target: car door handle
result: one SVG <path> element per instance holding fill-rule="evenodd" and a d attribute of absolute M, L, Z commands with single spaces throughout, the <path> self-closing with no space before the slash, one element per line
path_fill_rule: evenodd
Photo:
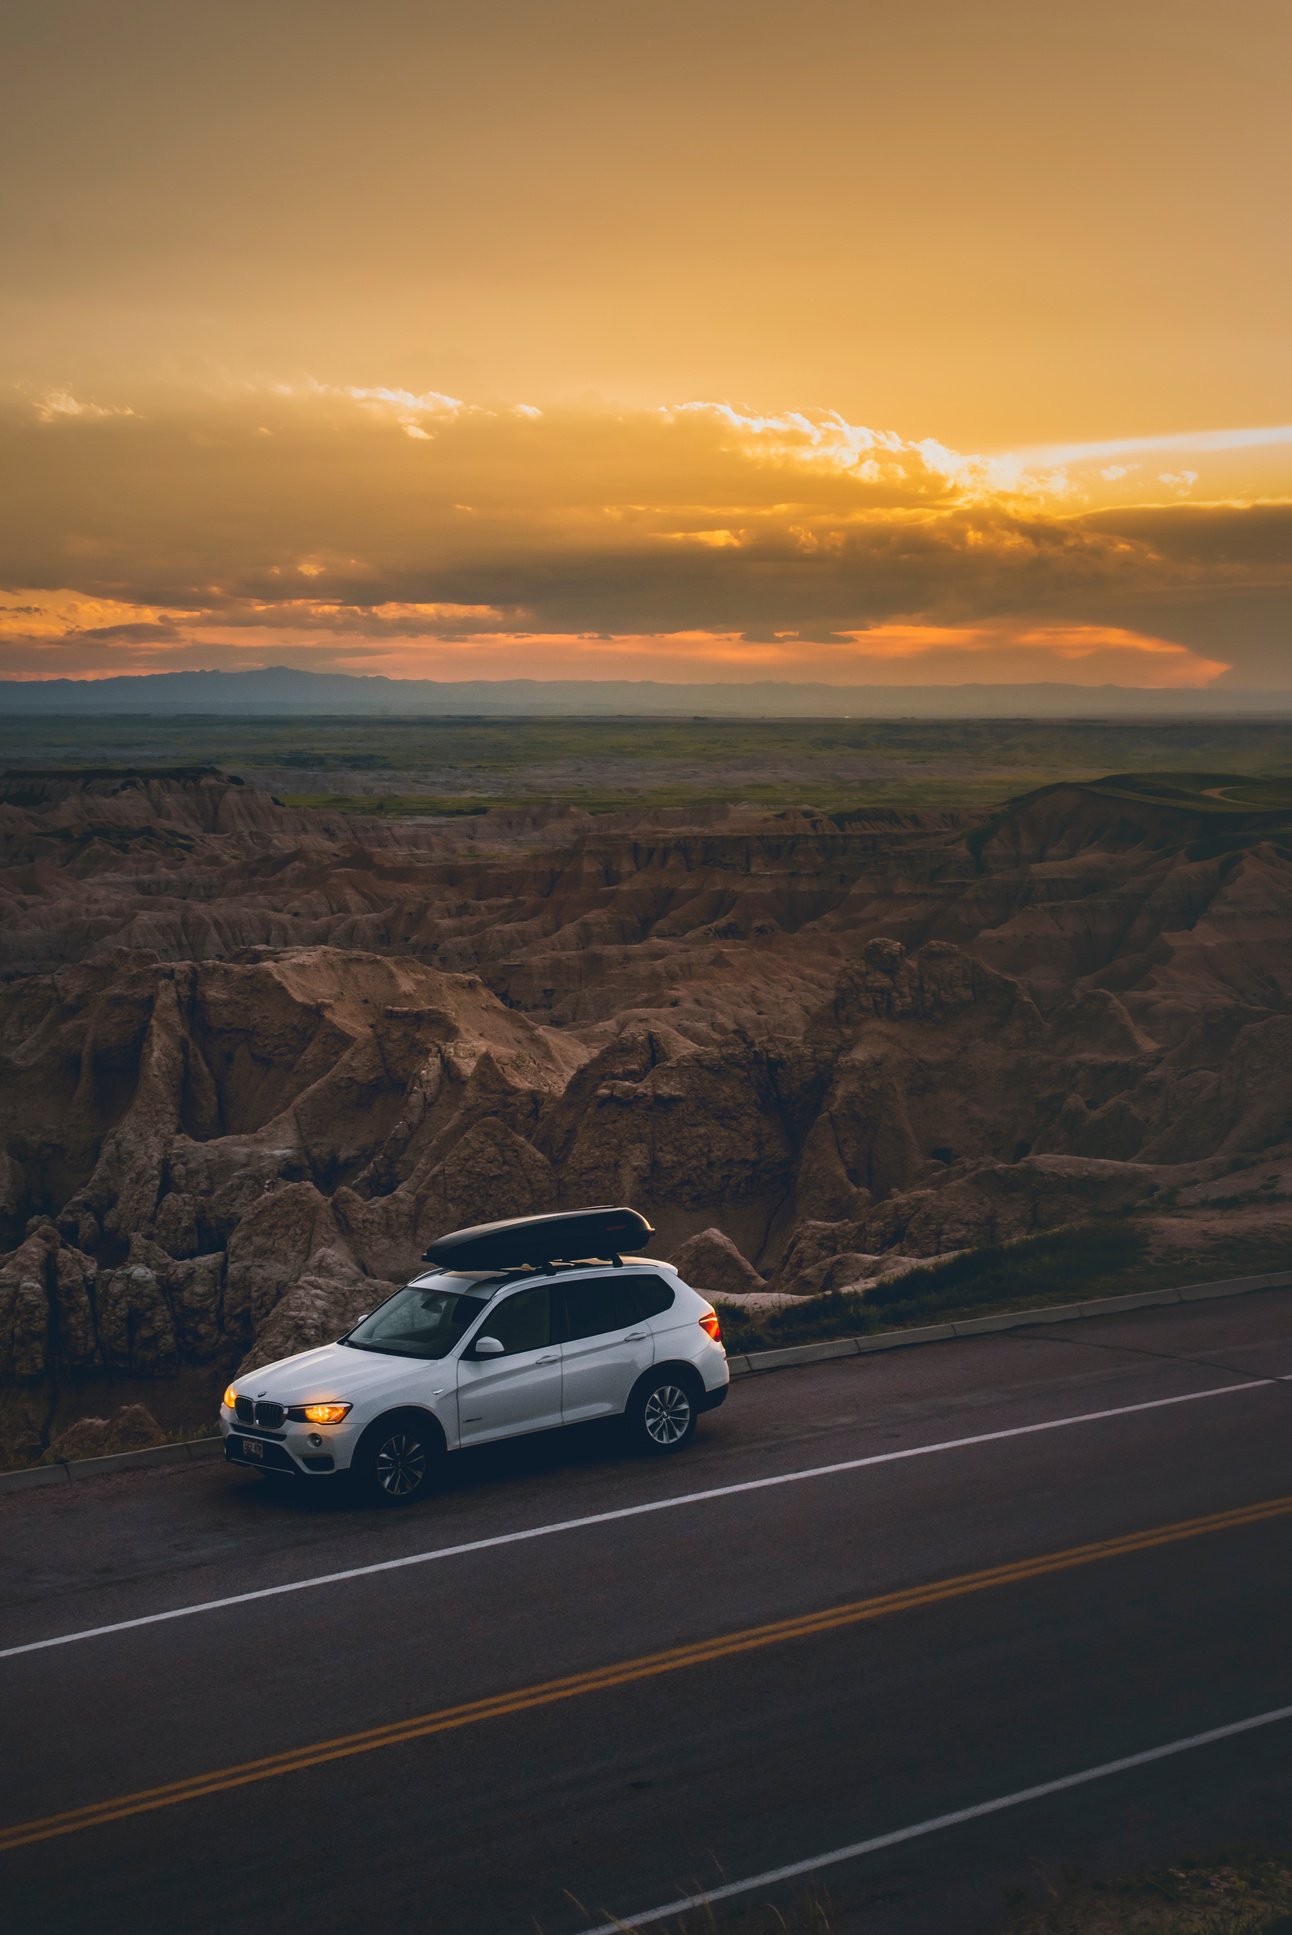
<path fill-rule="evenodd" d="M 624 1341 L 644 1341 L 648 1333 L 635 1332 L 626 1334 Z"/>
<path fill-rule="evenodd" d="M 539 1357 L 536 1361 L 537 1364 L 547 1364 L 559 1361 L 559 1353 L 552 1353 Z"/>

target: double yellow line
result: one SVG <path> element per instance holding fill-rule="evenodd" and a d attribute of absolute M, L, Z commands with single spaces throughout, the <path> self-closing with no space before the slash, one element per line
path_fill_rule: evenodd
<path fill-rule="evenodd" d="M 0 1829 L 0 1853 L 352 1757 L 723 1659 L 1093 1563 L 1292 1515 L 1291 1495 L 863 1599 L 713 1637 L 301 1747 Z"/>

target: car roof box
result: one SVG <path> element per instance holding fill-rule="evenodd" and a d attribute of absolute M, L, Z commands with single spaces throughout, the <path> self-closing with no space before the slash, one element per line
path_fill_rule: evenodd
<path fill-rule="evenodd" d="M 550 1265 L 555 1262 L 597 1258 L 618 1259 L 625 1250 L 637 1250 L 642 1239 L 655 1233 L 646 1218 L 632 1208 L 599 1206 L 575 1211 L 510 1219 L 462 1229 L 436 1238 L 425 1251 L 425 1261 L 445 1268 L 469 1270 L 509 1270 Z"/>

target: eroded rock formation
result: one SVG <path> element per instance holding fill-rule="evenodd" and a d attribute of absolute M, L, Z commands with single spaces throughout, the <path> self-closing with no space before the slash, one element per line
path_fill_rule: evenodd
<path fill-rule="evenodd" d="M 912 1260 L 1182 1194 L 1203 1203 L 1261 1162 L 1276 1206 L 1292 1132 L 1292 861 L 1285 840 L 1238 826 L 1226 845 L 1185 813 L 1127 802 L 1114 816 L 1078 786 L 1053 787 L 979 823 L 955 814 L 663 813 L 651 820 L 498 814 L 490 826 L 370 822 L 293 812 L 209 771 L 157 777 L 16 775 L 0 784 L 0 1463 L 35 1455 L 106 1391 L 122 1403 L 200 1371 L 206 1380 L 330 1336 L 410 1272 L 430 1236 L 448 1226 L 585 1201 L 634 1201 L 700 1285 L 723 1293 L 808 1292 L 869 1282 Z"/>

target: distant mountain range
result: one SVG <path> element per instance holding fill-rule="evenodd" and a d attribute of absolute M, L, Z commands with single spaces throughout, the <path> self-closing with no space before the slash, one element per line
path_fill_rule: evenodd
<path fill-rule="evenodd" d="M 287 715 L 618 715 L 779 717 L 1043 717 L 1292 715 L 1292 692 L 1272 694 L 1225 688 L 1174 690 L 1051 683 L 914 686 L 852 686 L 815 682 L 666 683 L 651 681 L 488 680 L 444 681 L 321 673 L 283 666 L 241 671 L 181 671 L 92 679 L 0 680 L 0 714 L 185 713 Z"/>

